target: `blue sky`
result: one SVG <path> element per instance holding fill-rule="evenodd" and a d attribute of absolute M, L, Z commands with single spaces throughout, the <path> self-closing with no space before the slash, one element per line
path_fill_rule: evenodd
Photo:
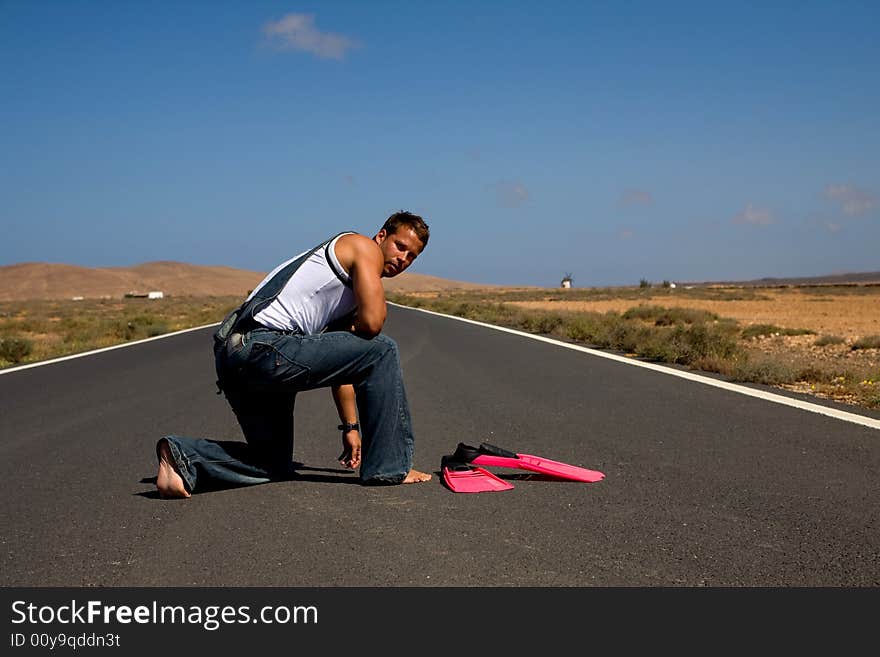
<path fill-rule="evenodd" d="M 576 286 L 637 284 L 640 279 L 690 281 L 814 275 L 880 268 L 880 2 L 817 2 L 164 2 L 0 0 L 0 265 L 34 261 L 96 266 L 127 266 L 158 259 L 268 271 L 282 260 L 345 228 L 372 235 L 390 213 L 402 208 L 423 214 L 432 229 L 431 243 L 411 271 L 461 280 L 498 284 L 555 286 L 569 272 Z"/>

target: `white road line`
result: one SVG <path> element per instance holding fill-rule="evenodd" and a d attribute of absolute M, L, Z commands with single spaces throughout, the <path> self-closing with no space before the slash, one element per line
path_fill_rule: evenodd
<path fill-rule="evenodd" d="M 103 352 L 132 346 L 156 340 L 164 339 L 169 337 L 218 325 L 219 323 L 210 324 L 178 331 L 140 340 L 129 342 L 53 359 L 5 369 L 0 369 L 0 375 L 7 374 L 18 371 L 52 364 L 64 361 L 88 356 Z"/>
<path fill-rule="evenodd" d="M 589 348 L 517 330 L 418 308 L 391 304 L 398 307 L 405 308 L 460 321 L 544 342 L 573 350 L 635 366 L 640 367 L 734 392 L 789 406 L 875 429 L 880 429 L 880 420 L 836 409 L 741 385 L 719 380 L 692 372 L 684 371 L 653 363 L 638 360 L 599 350 Z"/>

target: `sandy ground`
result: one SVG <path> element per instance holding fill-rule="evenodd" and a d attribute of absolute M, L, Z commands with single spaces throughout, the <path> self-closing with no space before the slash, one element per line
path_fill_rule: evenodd
<path fill-rule="evenodd" d="M 867 336 L 880 334 L 880 288 L 876 294 L 864 295 L 822 295 L 808 294 L 795 289 L 761 290 L 760 294 L 769 300 L 744 300 L 726 301 L 663 297 L 646 302 L 647 304 L 704 309 L 721 316 L 735 319 L 745 326 L 753 324 L 773 324 L 784 328 L 813 330 L 819 335 L 834 335 L 853 340 Z M 608 300 L 606 301 L 584 302 L 550 301 L 508 302 L 521 307 L 602 312 L 624 311 L 639 304 L 631 300 Z"/>

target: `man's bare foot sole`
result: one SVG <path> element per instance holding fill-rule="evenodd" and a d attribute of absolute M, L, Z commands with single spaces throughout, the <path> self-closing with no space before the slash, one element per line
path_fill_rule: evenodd
<path fill-rule="evenodd" d="M 184 498 L 188 498 L 192 495 L 186 490 L 182 476 L 176 471 L 170 448 L 166 440 L 161 440 L 159 447 L 159 466 L 156 483 L 160 497 L 165 499 Z"/>
<path fill-rule="evenodd" d="M 411 469 L 405 478 L 402 483 L 406 484 L 415 483 L 419 483 L 428 481 L 432 478 L 431 474 L 422 472 L 412 469 Z"/>

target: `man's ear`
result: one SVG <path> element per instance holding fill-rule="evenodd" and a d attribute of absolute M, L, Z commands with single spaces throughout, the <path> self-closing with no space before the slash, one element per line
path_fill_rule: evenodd
<path fill-rule="evenodd" d="M 387 231 L 383 228 L 375 235 L 373 239 L 377 244 L 381 244 L 387 237 Z"/>

